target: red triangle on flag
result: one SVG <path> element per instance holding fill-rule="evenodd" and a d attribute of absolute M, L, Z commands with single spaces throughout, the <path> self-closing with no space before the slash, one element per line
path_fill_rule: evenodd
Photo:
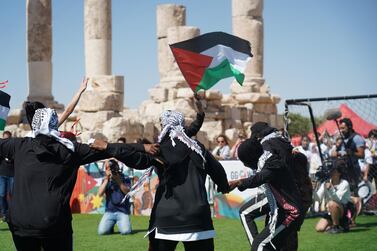
<path fill-rule="evenodd" d="M 213 58 L 209 56 L 205 55 L 178 48 L 171 47 L 171 49 L 178 65 L 184 77 L 188 83 L 191 89 L 195 92 L 196 88 L 199 84 L 203 76 L 205 71 L 211 63 Z"/>

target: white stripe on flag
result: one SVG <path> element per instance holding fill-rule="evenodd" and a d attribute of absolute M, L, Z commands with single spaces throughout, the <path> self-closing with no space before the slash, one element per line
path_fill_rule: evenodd
<path fill-rule="evenodd" d="M 204 51 L 199 54 L 201 54 L 213 57 L 212 61 L 209 67 L 207 68 L 212 68 L 217 66 L 227 58 L 231 65 L 232 64 L 234 68 L 243 73 L 246 67 L 248 62 L 251 58 L 249 55 L 239 52 L 229 47 L 222 45 L 217 45 Z"/>

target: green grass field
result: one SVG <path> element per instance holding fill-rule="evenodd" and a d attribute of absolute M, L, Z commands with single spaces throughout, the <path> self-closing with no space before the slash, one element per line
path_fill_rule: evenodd
<path fill-rule="evenodd" d="M 101 215 L 74 215 L 73 226 L 74 224 L 74 250 L 102 251 L 107 250 L 111 251 L 122 250 L 142 251 L 147 250 L 148 242 L 147 238 L 143 238 L 146 232 L 149 217 L 132 217 L 132 224 L 134 233 L 130 235 L 122 236 L 116 233 L 108 236 L 98 236 L 96 231 Z M 323 233 L 315 233 L 314 226 L 318 219 L 306 219 L 299 236 L 299 250 L 325 250 L 334 251 L 339 250 L 343 251 L 352 250 L 365 250 L 370 251 L 377 250 L 377 216 L 361 216 L 357 218 L 358 226 L 349 232 L 335 235 L 331 235 Z M 233 251 L 250 250 L 249 245 L 239 220 L 221 219 L 214 219 L 214 223 L 217 234 L 215 241 L 215 250 Z M 15 250 L 11 239 L 11 235 L 5 223 L 0 223 L 0 251 Z M 177 250 L 183 250 L 181 244 Z M 261 225 L 263 221 L 257 222 Z"/>

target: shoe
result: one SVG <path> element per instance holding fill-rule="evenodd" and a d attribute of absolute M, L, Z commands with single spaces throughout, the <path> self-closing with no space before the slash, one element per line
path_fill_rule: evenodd
<path fill-rule="evenodd" d="M 338 226 L 333 226 L 329 228 L 326 232 L 326 233 L 333 234 L 338 234 L 342 232 L 341 228 Z"/>

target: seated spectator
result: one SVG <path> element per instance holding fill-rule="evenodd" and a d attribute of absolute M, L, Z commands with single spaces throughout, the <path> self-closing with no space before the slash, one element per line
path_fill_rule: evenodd
<path fill-rule="evenodd" d="M 130 210 L 130 205 L 129 200 L 122 201 L 124 197 L 130 190 L 130 180 L 120 172 L 119 167 L 116 160 L 109 160 L 106 169 L 106 175 L 100 187 L 98 192 L 99 196 L 106 194 L 105 212 L 98 227 L 98 234 L 103 235 L 113 233 L 115 224 L 117 224 L 120 234 L 127 234 L 131 233 Z"/>
<path fill-rule="evenodd" d="M 221 134 L 217 138 L 217 145 L 213 151 L 212 152 L 213 156 L 218 160 L 226 160 L 230 159 L 230 148 L 228 144 L 228 140 L 227 140 L 226 136 Z"/>
<path fill-rule="evenodd" d="M 347 180 L 342 178 L 342 172 L 346 167 L 346 163 L 342 160 L 337 159 L 335 162 L 330 174 L 330 180 L 327 182 L 323 182 L 318 190 L 314 195 L 315 199 L 321 201 L 324 197 L 326 201 L 326 206 L 328 211 L 327 215 L 320 219 L 315 228 L 319 232 L 325 232 L 335 234 L 345 231 L 348 231 L 349 227 L 349 220 L 347 217 L 347 211 L 350 207 L 351 199 L 351 195 L 350 186 Z"/>
<path fill-rule="evenodd" d="M 230 151 L 230 158 L 233 159 L 238 160 L 238 149 L 241 143 L 245 141 L 246 137 L 246 135 L 244 131 L 242 130 L 240 130 L 238 134 L 238 136 L 237 140 L 233 146 Z"/>

